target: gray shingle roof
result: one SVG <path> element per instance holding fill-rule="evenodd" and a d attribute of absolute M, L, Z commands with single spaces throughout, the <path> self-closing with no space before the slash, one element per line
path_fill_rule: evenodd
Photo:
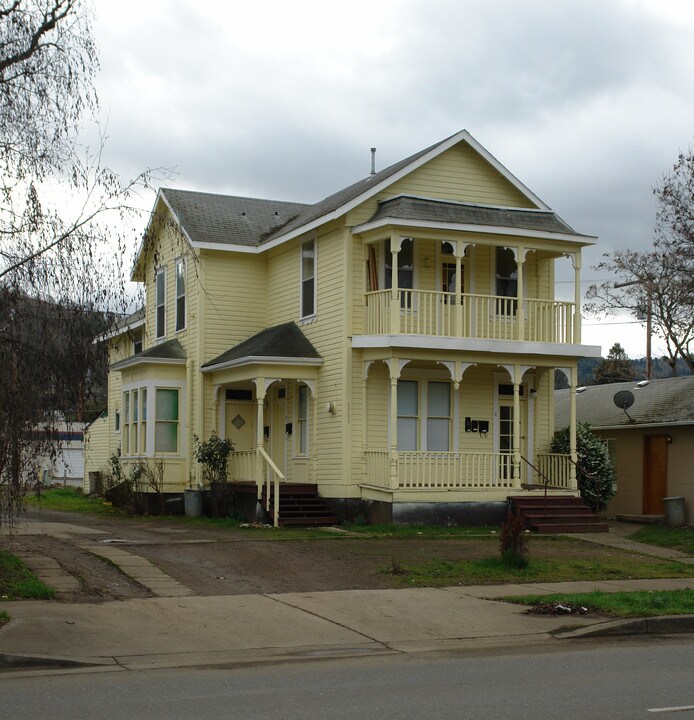
<path fill-rule="evenodd" d="M 460 224 L 496 226 L 559 233 L 575 234 L 574 230 L 553 212 L 486 207 L 468 203 L 450 202 L 402 195 L 381 202 L 376 212 L 369 221 L 370 222 L 385 218 L 395 218 L 409 220 L 418 220 Z"/>
<path fill-rule="evenodd" d="M 644 387 L 636 388 L 636 382 L 629 382 L 590 386 L 576 396 L 577 418 L 580 422 L 587 422 L 594 428 L 619 426 L 632 427 L 645 424 L 669 424 L 690 422 L 694 423 L 694 376 L 679 377 L 654 380 Z M 567 425 L 569 416 L 569 390 L 557 390 L 555 394 L 555 427 L 559 429 Z M 634 398 L 634 404 L 626 410 L 635 422 L 631 423 L 625 412 L 614 404 L 613 398 L 616 393 L 625 390 L 632 391 Z"/>
<path fill-rule="evenodd" d="M 166 188 L 162 188 L 161 192 L 171 206 L 193 242 L 228 244 L 255 246 L 274 231 L 278 226 L 286 224 L 308 207 L 306 204 L 222 195 Z"/>
<path fill-rule="evenodd" d="M 294 230 L 338 209 L 366 192 L 371 188 L 394 175 L 401 170 L 449 140 L 450 136 L 396 163 L 345 188 L 306 208 L 295 219 L 288 222 L 276 231 L 268 239 Z"/>
<path fill-rule="evenodd" d="M 231 348 L 222 354 L 206 363 L 201 367 L 209 367 L 248 357 L 257 357 L 310 358 L 321 359 L 321 357 L 307 338 L 294 322 L 290 322 L 267 328 Z"/>

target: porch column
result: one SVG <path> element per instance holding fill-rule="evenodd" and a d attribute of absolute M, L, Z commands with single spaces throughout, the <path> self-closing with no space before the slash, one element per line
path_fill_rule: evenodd
<path fill-rule="evenodd" d="M 527 250 L 519 245 L 517 252 L 517 307 L 516 311 L 517 339 L 524 342 L 525 336 L 525 315 L 523 299 L 524 297 L 524 280 L 523 269 Z"/>
<path fill-rule="evenodd" d="M 257 496 L 258 500 L 262 500 L 262 459 L 260 453 L 260 449 L 263 445 L 264 409 L 264 400 L 266 392 L 266 381 L 264 377 L 258 377 L 253 380 L 256 390 L 256 443 L 255 476 L 257 487 Z"/>
<path fill-rule="evenodd" d="M 391 305 L 390 330 L 392 334 L 400 334 L 400 304 L 398 294 L 399 290 L 398 285 L 398 256 L 401 246 L 402 238 L 395 236 L 391 236 L 390 240 L 391 254 L 391 266 L 392 270 L 391 275 Z"/>
<path fill-rule="evenodd" d="M 461 251 L 461 242 L 455 242 L 455 312 L 454 316 L 455 326 L 455 337 L 463 337 L 463 316 L 462 293 L 462 255 L 466 248 L 464 243 Z"/>
<path fill-rule="evenodd" d="M 521 370 L 519 365 L 514 366 L 513 387 L 513 445 L 514 449 L 513 456 L 513 474 L 515 486 L 520 486 L 521 472 L 521 457 L 520 418 L 520 388 Z"/>
<path fill-rule="evenodd" d="M 398 398 L 397 394 L 400 371 L 400 361 L 396 358 L 391 358 L 388 362 L 389 369 L 391 390 L 390 407 L 390 470 L 390 488 L 395 490 L 399 487 L 398 466 L 399 459 L 398 446 L 398 434 L 397 430 L 398 414 Z"/>
<path fill-rule="evenodd" d="M 576 465 L 577 461 L 577 429 L 576 425 L 577 421 L 576 404 L 577 370 L 577 366 L 572 366 L 570 373 L 569 393 L 570 403 L 569 432 L 569 446 L 571 462 L 569 472 L 569 487 L 572 491 L 577 489 Z"/>
<path fill-rule="evenodd" d="M 574 300 L 575 306 L 574 315 L 573 342 L 577 344 L 581 344 L 581 326 L 582 322 L 581 307 L 580 273 L 581 269 L 581 254 L 579 250 L 571 255 L 575 274 L 575 296 Z"/>

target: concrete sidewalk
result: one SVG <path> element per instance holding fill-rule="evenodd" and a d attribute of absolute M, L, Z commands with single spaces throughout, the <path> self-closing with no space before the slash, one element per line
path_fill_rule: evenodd
<path fill-rule="evenodd" d="M 0 631 L 0 669 L 22 672 L 21 668 L 96 666 L 104 670 L 241 664 L 286 659 L 458 650 L 504 645 L 525 645 L 550 641 L 567 625 L 584 627 L 583 634 L 616 634 L 620 632 L 694 632 L 694 616 L 683 616 L 670 621 L 609 621 L 579 616 L 548 616 L 524 614 L 524 607 L 493 600 L 500 597 L 561 592 L 646 590 L 694 588 L 694 579 L 629 580 L 431 588 L 198 597 L 144 559 L 121 548 L 96 545 L 82 527 L 62 525 L 59 533 L 84 549 L 104 554 L 160 597 L 93 604 L 40 601 L 3 602 L 0 606 L 13 620 Z M 618 531 L 603 538 L 588 537 L 584 539 L 631 549 L 633 544 Z M 34 556 L 34 568 L 48 584 L 59 568 Z M 666 559 L 678 559 L 676 551 L 666 551 Z M 49 534 L 58 528 L 43 527 Z"/>

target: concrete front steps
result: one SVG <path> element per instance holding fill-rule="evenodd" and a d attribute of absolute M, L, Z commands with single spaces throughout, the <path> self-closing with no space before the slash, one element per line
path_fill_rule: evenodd
<path fill-rule="evenodd" d="M 519 511 L 530 529 L 540 534 L 567 533 L 587 533 L 608 532 L 609 528 L 607 523 L 602 519 L 594 515 L 592 511 L 580 497 L 551 495 L 553 496 L 509 496 L 512 511 Z"/>

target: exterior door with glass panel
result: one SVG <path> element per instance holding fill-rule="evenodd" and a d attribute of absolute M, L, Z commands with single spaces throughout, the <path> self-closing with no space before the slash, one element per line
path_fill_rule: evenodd
<path fill-rule="evenodd" d="M 506 481 L 513 479 L 513 463 L 514 441 L 513 427 L 514 417 L 514 411 L 513 402 L 509 403 L 507 399 L 502 399 L 499 404 L 499 450 L 500 454 L 499 467 L 499 480 Z"/>

